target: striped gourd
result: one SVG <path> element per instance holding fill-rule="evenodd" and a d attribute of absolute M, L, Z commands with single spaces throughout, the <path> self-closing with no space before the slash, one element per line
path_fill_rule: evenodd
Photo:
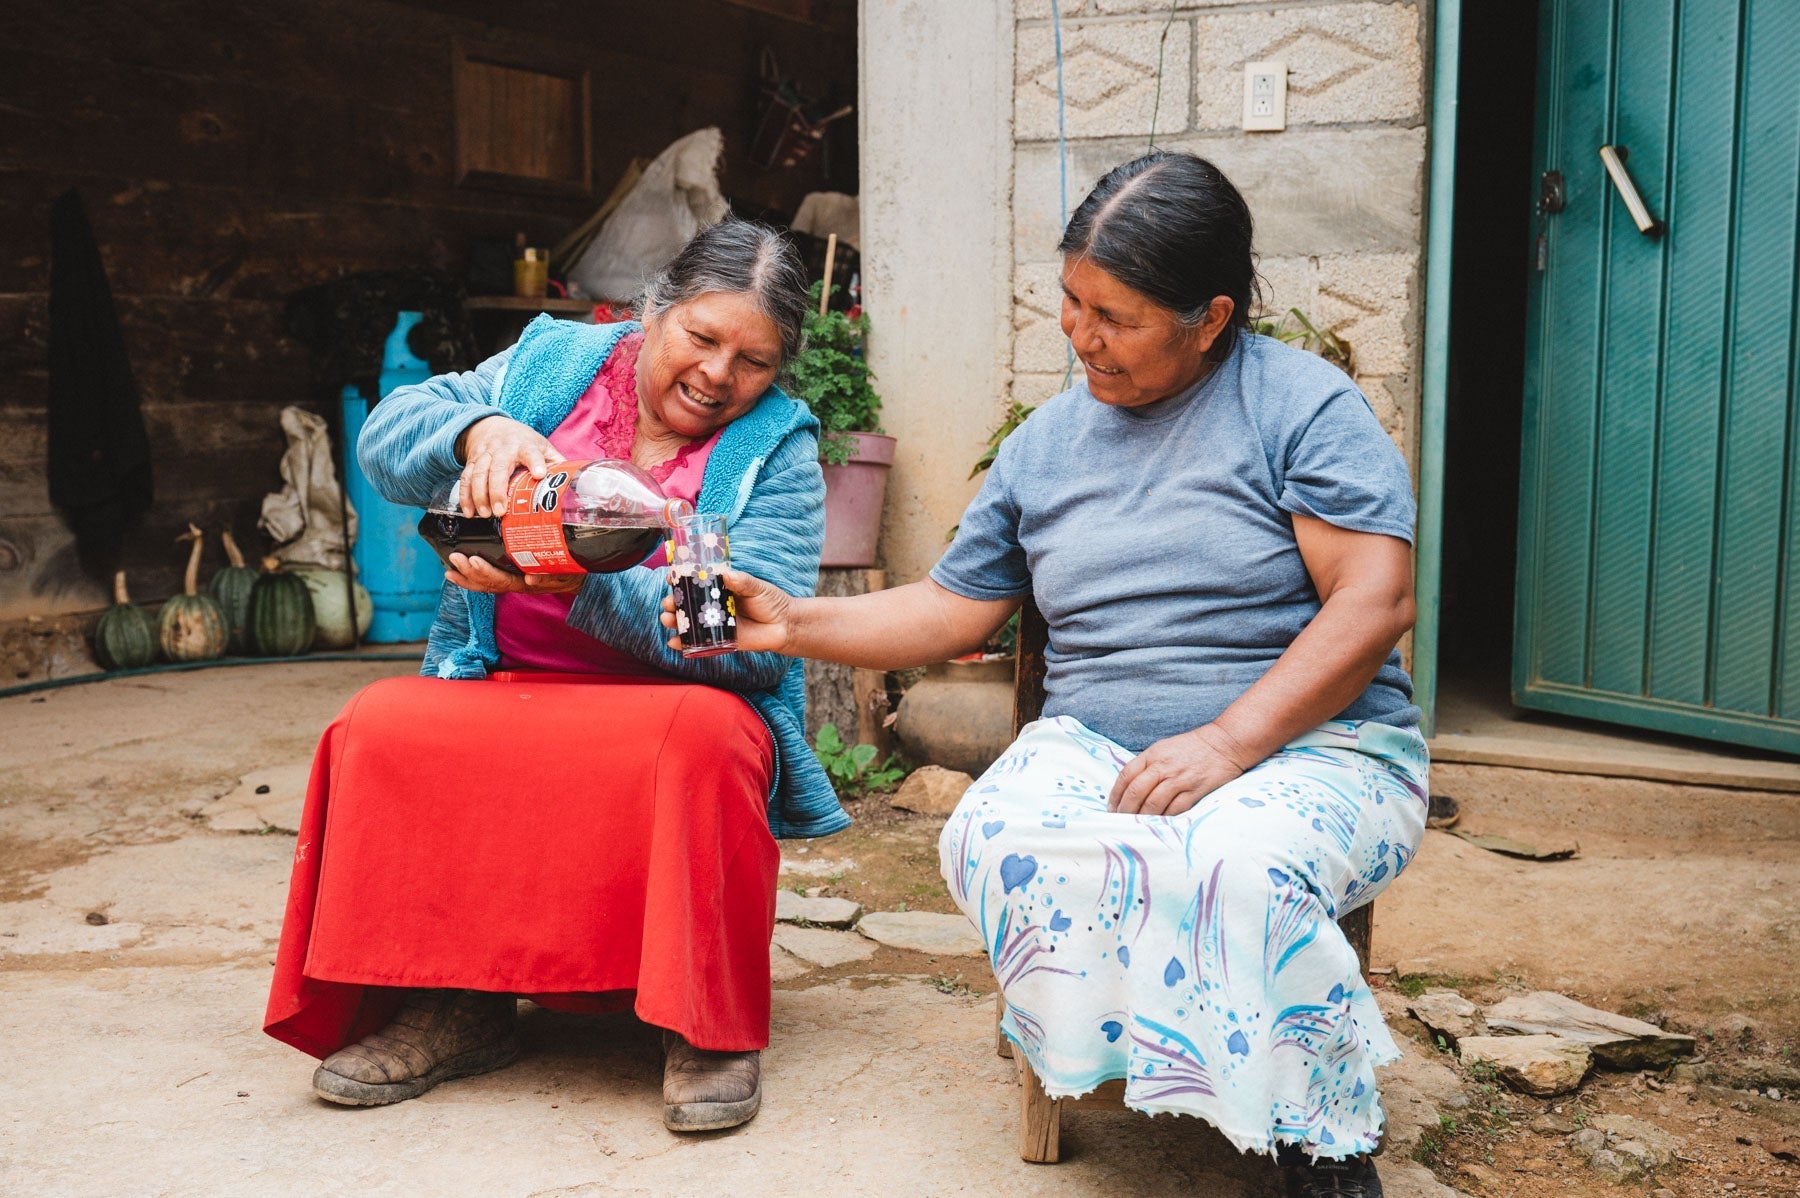
<path fill-rule="evenodd" d="M 198 570 L 203 548 L 203 537 L 199 528 L 190 524 L 188 533 L 184 537 L 192 542 L 182 593 L 164 602 L 159 619 L 159 643 L 164 656 L 174 662 L 207 661 L 223 656 L 229 640 L 229 632 L 224 612 L 211 596 L 197 593 Z"/>
<path fill-rule="evenodd" d="M 115 605 L 102 614 L 95 629 L 93 643 L 96 659 L 103 668 L 110 670 L 143 668 L 153 662 L 157 647 L 157 635 L 155 625 L 145 610 L 131 603 L 127 589 L 125 572 L 120 571 L 115 574 L 114 587 Z"/>
<path fill-rule="evenodd" d="M 291 656 L 306 652 L 312 645 L 316 632 L 316 620 L 309 588 L 298 575 L 281 571 L 279 559 L 268 557 L 263 560 L 264 571 L 251 589 L 247 621 L 247 638 L 251 652 L 264 656 Z"/>
<path fill-rule="evenodd" d="M 260 573 L 245 564 L 245 560 L 230 531 L 226 530 L 219 535 L 229 562 L 214 574 L 209 585 L 209 591 L 225 613 L 229 631 L 229 650 L 236 655 L 248 652 L 246 625 L 251 591 Z"/>

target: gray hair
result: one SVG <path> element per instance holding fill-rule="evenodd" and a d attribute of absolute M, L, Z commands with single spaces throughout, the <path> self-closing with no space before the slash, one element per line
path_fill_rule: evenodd
<path fill-rule="evenodd" d="M 748 296 L 777 329 L 781 344 L 781 367 L 785 368 L 802 350 L 808 302 L 806 274 L 795 247 L 777 231 L 759 223 L 729 216 L 695 235 L 646 285 L 642 308 L 645 320 L 712 291 Z"/>

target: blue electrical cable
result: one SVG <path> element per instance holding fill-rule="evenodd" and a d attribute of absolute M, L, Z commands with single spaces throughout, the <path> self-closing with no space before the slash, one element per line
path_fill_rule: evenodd
<path fill-rule="evenodd" d="M 1063 72 L 1064 60 L 1060 30 L 1060 14 L 1058 0 L 1051 0 L 1054 48 L 1056 64 L 1058 111 L 1059 205 L 1059 236 L 1068 221 L 1066 129 Z M 1065 339 L 1066 367 L 1062 388 L 1067 391 L 1071 384 L 1075 357 L 1071 343 Z"/>

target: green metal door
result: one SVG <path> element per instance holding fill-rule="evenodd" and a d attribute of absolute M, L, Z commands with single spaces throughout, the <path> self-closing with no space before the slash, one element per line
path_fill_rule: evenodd
<path fill-rule="evenodd" d="M 1537 191 L 1527 349 L 1513 691 L 1522 706 L 1789 752 L 1800 752 L 1800 615 L 1790 603 L 1800 559 L 1797 501 L 1796 337 L 1800 202 L 1800 3 L 1795 0 L 1542 0 L 1536 149 Z M 1602 147 L 1621 155 L 1609 174 Z"/>

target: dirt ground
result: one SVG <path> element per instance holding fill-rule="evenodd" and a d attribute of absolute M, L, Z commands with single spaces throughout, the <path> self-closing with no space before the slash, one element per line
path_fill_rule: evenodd
<path fill-rule="evenodd" d="M 992 1049 L 992 978 L 984 961 L 877 949 L 869 958 L 779 979 L 763 1114 L 741 1132 L 677 1140 L 655 1119 L 659 1070 L 655 1034 L 627 1018 L 575 1019 L 527 1008 L 528 1057 L 515 1067 L 382 1110 L 344 1111 L 315 1101 L 305 1085 L 311 1062 L 261 1035 L 259 1021 L 294 842 L 279 831 L 217 832 L 209 815 L 246 774 L 309 761 L 320 728 L 361 684 L 409 669 L 400 663 L 319 663 L 213 670 L 113 681 L 0 700 L 0 1024 L 12 1100 L 0 1123 L 0 1191 L 39 1194 L 316 1194 L 319 1184 L 364 1193 L 596 1194 L 775 1193 L 1274 1194 L 1274 1175 L 1190 1121 L 1082 1113 L 1065 1120 L 1063 1164 L 1031 1167 L 1016 1159 L 1014 1081 Z M 1459 1072 L 1464 1095 L 1408 1153 L 1463 1193 L 1486 1195 L 1614 1194 L 1566 1146 L 1567 1131 L 1602 1112 L 1634 1114 L 1671 1130 L 1684 1144 L 1675 1166 L 1625 1189 L 1699 1195 L 1800 1195 L 1800 1166 L 1776 1153 L 1800 1141 L 1800 1095 L 1732 1088 L 1800 1059 L 1800 798 L 1463 767 L 1439 767 L 1433 785 L 1462 799 L 1465 829 L 1582 846 L 1573 860 L 1543 863 L 1499 857 L 1438 831 L 1377 907 L 1374 980 L 1412 1053 L 1454 1065 L 1403 1012 L 1404 992 L 1431 980 L 1487 1002 L 1515 990 L 1548 988 L 1699 1036 L 1708 1068 L 1686 1076 L 1597 1075 L 1576 1098 L 1529 1100 Z M 834 838 L 784 844 L 783 886 L 852 898 L 870 910 L 954 911 L 935 869 L 938 820 L 897 812 L 874 797 L 854 803 L 857 826 Z M 1382 1165 L 1393 1198 L 1449 1193 L 1401 1156 Z"/>

